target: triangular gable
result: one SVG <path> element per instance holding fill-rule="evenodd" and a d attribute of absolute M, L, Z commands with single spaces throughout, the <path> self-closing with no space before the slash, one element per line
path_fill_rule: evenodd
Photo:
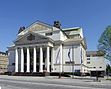
<path fill-rule="evenodd" d="M 42 43 L 48 42 L 50 42 L 48 41 L 53 42 L 53 40 L 45 36 L 38 34 L 39 33 L 28 32 L 28 33 L 17 39 L 16 40 L 15 42 L 14 40 L 15 45 L 24 45 L 29 44 Z"/>
<path fill-rule="evenodd" d="M 48 24 L 38 21 L 33 23 L 29 26 L 23 31 L 19 34 L 18 33 L 19 36 L 22 35 L 26 34 L 28 31 L 32 32 L 37 31 L 48 30 L 52 30 L 52 26 Z"/>
<path fill-rule="evenodd" d="M 34 23 L 27 28 L 27 29 L 31 31 L 44 30 L 51 30 L 53 28 L 51 26 L 46 24 L 42 22 L 36 22 Z"/>

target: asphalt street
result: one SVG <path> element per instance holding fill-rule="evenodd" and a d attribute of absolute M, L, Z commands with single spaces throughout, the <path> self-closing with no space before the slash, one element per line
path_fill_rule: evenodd
<path fill-rule="evenodd" d="M 79 79 L 81 78 L 77 79 L 65 78 L 58 79 L 58 77 L 38 77 L 22 76 L 14 76 L 0 75 L 0 83 L 1 89 L 111 89 L 111 81 L 107 81 L 104 79 L 100 81 L 102 82 L 94 82 L 93 79 L 81 79 L 83 78 Z"/>

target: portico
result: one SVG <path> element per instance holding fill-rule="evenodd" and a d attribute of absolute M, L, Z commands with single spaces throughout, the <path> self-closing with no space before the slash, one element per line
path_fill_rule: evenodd
<path fill-rule="evenodd" d="M 16 47 L 15 50 L 15 72 L 41 72 L 45 71 L 47 72 L 51 72 L 51 70 L 53 66 L 53 62 L 51 60 L 53 56 L 51 56 L 53 53 L 53 48 L 49 46 L 46 47 L 42 46 L 38 47 L 40 46 L 23 46 L 21 47 Z M 20 61 L 20 71 L 19 68 L 19 62 Z M 18 55 L 20 55 L 20 59 L 18 57 Z M 20 50 L 20 52 L 17 51 Z"/>
<path fill-rule="evenodd" d="M 19 38 L 14 42 L 15 44 L 14 51 L 15 49 L 15 72 L 36 72 L 34 73 L 38 72 L 42 72 L 46 71 L 47 72 L 51 72 L 53 70 L 53 66 L 54 64 L 52 60 L 53 60 L 53 40 L 52 40 L 49 38 L 36 33 L 30 32 L 28 34 L 24 35 L 25 36 Z"/>

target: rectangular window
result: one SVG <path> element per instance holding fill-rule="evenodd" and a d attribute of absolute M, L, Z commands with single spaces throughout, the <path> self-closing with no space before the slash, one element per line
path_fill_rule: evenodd
<path fill-rule="evenodd" d="M 90 58 L 87 58 L 87 60 L 90 60 Z"/>
<path fill-rule="evenodd" d="M 87 64 L 90 64 L 90 62 L 87 62 Z"/>
<path fill-rule="evenodd" d="M 80 72 L 80 70 L 75 70 L 75 72 Z"/>
<path fill-rule="evenodd" d="M 87 55 L 87 57 L 90 57 L 90 55 Z"/>

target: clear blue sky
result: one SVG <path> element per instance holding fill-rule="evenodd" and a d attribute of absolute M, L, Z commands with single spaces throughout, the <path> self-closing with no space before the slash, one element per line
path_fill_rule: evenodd
<path fill-rule="evenodd" d="M 13 40 L 15 40 L 18 30 L 20 26 L 26 26 L 26 27 L 35 21 L 38 20 L 51 24 L 53 24 L 53 21 L 56 20 L 60 20 L 61 24 L 62 24 L 62 28 L 72 27 L 77 26 L 82 27 L 84 32 L 84 36 L 86 37 L 88 48 L 88 50 L 97 50 L 97 48 L 98 40 L 101 34 L 105 29 L 108 25 L 111 25 L 111 0 L 0 0 L 0 51 L 6 51 L 8 46 L 12 43 Z"/>

